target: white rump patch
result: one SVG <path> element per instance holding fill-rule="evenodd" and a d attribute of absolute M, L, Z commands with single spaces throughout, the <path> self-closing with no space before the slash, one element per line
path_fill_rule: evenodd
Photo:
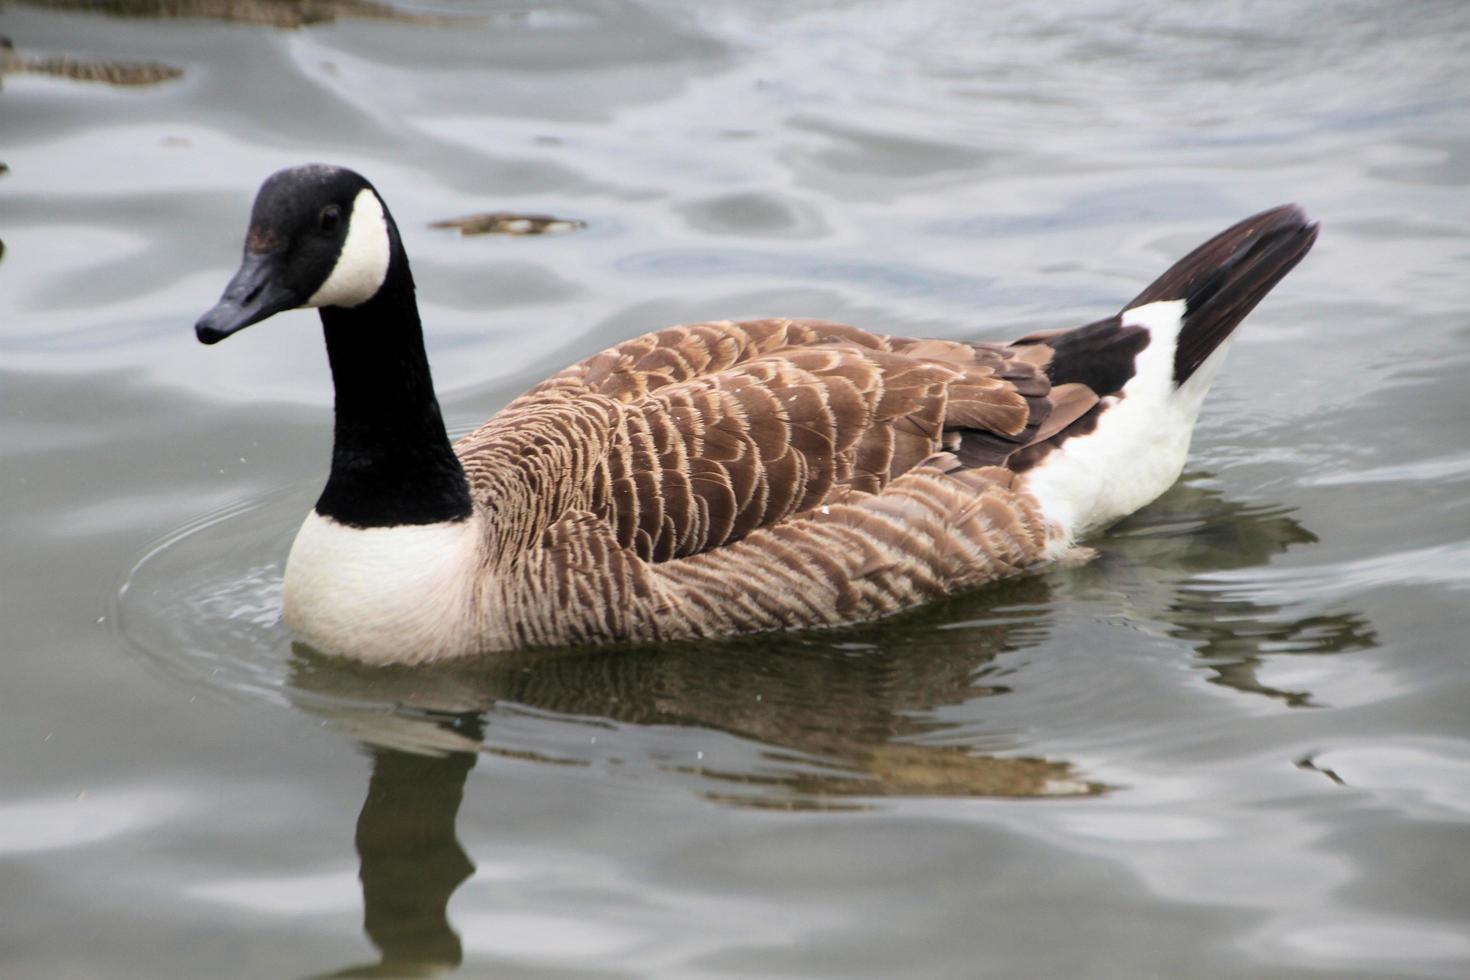
<path fill-rule="evenodd" d="M 304 304 L 305 308 L 328 306 L 355 307 L 372 298 L 382 286 L 386 278 L 390 256 L 390 240 L 383 206 L 374 192 L 364 187 L 355 198 L 348 224 L 348 232 L 335 266 L 323 284 Z"/>
<path fill-rule="evenodd" d="M 1173 381 L 1174 356 L 1185 307 L 1183 300 L 1159 301 L 1123 312 L 1122 324 L 1147 328 L 1151 342 L 1137 357 L 1135 373 L 1118 396 L 1103 399 L 1107 406 L 1092 434 L 1069 438 L 1025 475 L 1025 484 L 1058 532 L 1048 547 L 1051 558 L 1064 554 L 1074 540 L 1123 518 L 1150 503 L 1175 483 L 1184 466 L 1196 418 L 1207 387 L 1224 356 L 1225 343 L 1212 354 L 1183 387 L 1176 390 Z"/>

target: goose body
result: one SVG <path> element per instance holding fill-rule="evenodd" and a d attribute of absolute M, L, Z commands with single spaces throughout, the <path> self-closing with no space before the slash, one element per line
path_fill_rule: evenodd
<path fill-rule="evenodd" d="M 1295 207 L 1276 208 L 1236 224 L 1186 256 L 1117 315 L 1074 330 L 1044 332 L 1007 345 L 890 337 L 823 320 L 770 319 L 689 324 L 640 336 L 565 369 L 522 395 L 452 447 L 434 397 L 407 259 L 396 227 L 376 189 L 350 170 L 310 165 L 273 174 L 257 195 L 241 269 L 195 330 L 206 344 L 287 308 L 319 307 L 337 391 L 332 473 L 290 550 L 283 613 L 293 633 L 324 652 L 377 663 L 416 662 L 533 647 L 670 639 L 837 625 L 876 619 L 1062 556 L 1082 537 L 1143 507 L 1174 483 L 1184 464 L 1195 418 L 1235 326 L 1311 247 L 1317 231 Z"/>

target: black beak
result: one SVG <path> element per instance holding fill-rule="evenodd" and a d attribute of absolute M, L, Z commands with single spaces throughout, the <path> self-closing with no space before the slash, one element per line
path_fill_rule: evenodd
<path fill-rule="evenodd" d="M 213 344 L 242 329 L 280 312 L 301 305 L 294 291 L 280 283 L 279 274 L 279 253 L 253 253 L 247 251 L 240 268 L 225 289 L 220 301 L 197 321 L 195 328 L 197 338 L 204 344 Z"/>

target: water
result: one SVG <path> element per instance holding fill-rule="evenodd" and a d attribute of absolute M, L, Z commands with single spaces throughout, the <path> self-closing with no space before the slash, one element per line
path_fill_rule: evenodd
<path fill-rule="evenodd" d="M 1470 100 L 1462 79 L 1470 12 L 1463 4 L 1050 2 L 1014 9 L 950 2 L 421 4 L 8 3 L 0 30 L 15 41 L 0 90 L 0 607 L 6 646 L 0 694 L 0 971 L 9 976 L 394 976 L 451 967 L 471 976 L 1463 976 L 1470 972 L 1470 453 L 1463 430 L 1470 413 Z M 189 330 L 234 269 L 250 196 L 269 170 L 314 158 L 357 166 L 382 188 L 406 234 L 447 419 L 463 433 L 536 378 L 620 338 L 678 321 L 755 314 L 822 315 L 893 333 L 1002 338 L 1107 314 L 1188 248 L 1246 213 L 1294 199 L 1324 223 L 1319 246 L 1248 322 L 1203 417 L 1182 484 L 1097 543 L 1101 555 L 867 629 L 727 643 L 513 658 L 429 670 L 367 671 L 293 649 L 276 611 L 283 553 L 322 481 L 331 430 L 326 362 L 312 316 L 292 313 L 206 350 Z M 488 210 L 552 215 L 587 227 L 543 236 L 463 236 L 430 223 Z"/>

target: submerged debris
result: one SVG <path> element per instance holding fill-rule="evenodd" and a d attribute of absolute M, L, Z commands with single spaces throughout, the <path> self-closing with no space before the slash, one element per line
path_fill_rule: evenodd
<path fill-rule="evenodd" d="M 195 18 L 232 21 L 288 29 L 333 22 L 339 18 L 365 18 L 423 25 L 453 25 L 483 19 L 472 16 L 409 13 L 398 10 L 389 4 L 370 0 L 45 0 L 41 5 L 53 8 L 94 13 L 123 18 Z"/>
<path fill-rule="evenodd" d="M 1296 768 L 1319 773 L 1327 778 L 1333 783 L 1339 786 L 1347 786 L 1346 781 L 1336 772 L 1331 768 L 1320 767 L 1316 764 L 1314 755 L 1308 755 L 1295 762 Z"/>
<path fill-rule="evenodd" d="M 20 70 L 29 74 L 43 74 L 83 81 L 94 81 L 117 86 L 138 86 L 155 84 L 181 77 L 184 71 L 179 67 L 153 62 L 82 61 L 64 57 L 52 57 L 37 59 L 22 59 L 23 66 Z"/>
<path fill-rule="evenodd" d="M 573 219 L 563 219 L 541 214 L 523 214 L 511 212 L 488 212 L 432 222 L 430 226 L 436 228 L 458 228 L 463 236 L 486 234 L 533 235 L 559 233 L 576 230 L 586 227 L 586 222 Z"/>
<path fill-rule="evenodd" d="M 99 82 L 117 86 L 134 86 L 151 85 L 181 77 L 184 70 L 175 66 L 154 62 L 139 62 L 72 59 L 65 56 L 54 56 L 41 58 L 27 57 L 16 52 L 12 40 L 0 35 L 0 75 L 15 74 L 40 74 L 67 78 L 79 81 Z"/>

